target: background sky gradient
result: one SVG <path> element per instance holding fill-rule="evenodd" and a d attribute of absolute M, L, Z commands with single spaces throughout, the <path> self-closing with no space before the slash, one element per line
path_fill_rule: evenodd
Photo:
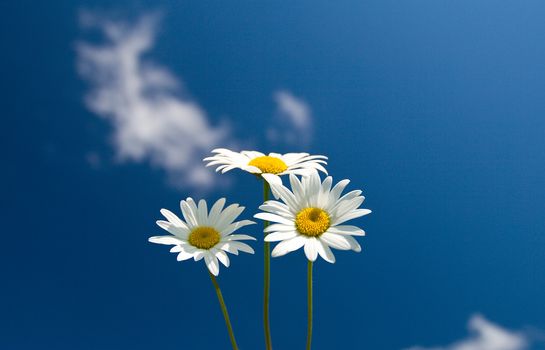
<path fill-rule="evenodd" d="M 241 218 L 251 218 L 260 203 L 261 184 L 249 175 L 235 171 L 219 176 L 199 162 L 215 145 L 274 152 L 303 151 L 330 156 L 328 169 L 335 181 L 351 178 L 349 189 L 362 189 L 371 214 L 353 222 L 366 230 L 362 253 L 337 252 L 334 266 L 319 260 L 315 267 L 315 320 L 314 349 L 400 349 L 499 350 L 545 349 L 545 303 L 545 1 L 439 0 L 391 1 L 387 0 L 274 2 L 118 1 L 33 2 L 24 0 L 2 2 L 0 27 L 2 36 L 1 75 L 4 165 L 0 177 L 3 231 L 0 259 L 0 350 L 37 349 L 228 349 L 228 336 L 204 263 L 178 262 L 166 247 L 149 244 L 147 237 L 164 233 L 155 223 L 164 207 L 179 212 L 179 200 L 191 196 L 212 201 L 224 196 L 247 207 Z M 302 349 L 306 338 L 306 260 L 300 251 L 272 261 L 271 319 L 274 349 Z M 241 349 L 261 349 L 262 242 L 253 244 L 257 254 L 234 257 L 230 269 L 222 268 L 219 278 Z M 260 238 L 259 225 L 244 231 Z"/>

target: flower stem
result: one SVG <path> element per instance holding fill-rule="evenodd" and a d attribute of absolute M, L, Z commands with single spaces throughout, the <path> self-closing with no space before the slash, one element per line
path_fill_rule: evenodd
<path fill-rule="evenodd" d="M 263 313 L 263 318 L 266 350 L 272 350 L 272 342 L 270 329 L 269 314 L 270 283 L 270 242 L 264 242 L 264 290 Z M 263 180 L 263 192 L 264 202 L 270 199 L 269 198 L 270 186 L 267 181 Z M 264 221 L 264 229 L 269 225 L 269 221 Z"/>
<path fill-rule="evenodd" d="M 307 337 L 306 350 L 311 350 L 312 334 L 312 329 L 313 307 L 313 286 L 312 282 L 313 266 L 313 262 L 309 260 L 308 262 L 307 275 L 307 300 L 308 316 Z"/>
<path fill-rule="evenodd" d="M 228 331 L 231 343 L 233 350 L 238 350 L 238 348 L 232 327 L 227 309 L 227 308 L 224 301 L 221 290 L 214 275 L 211 273 L 209 273 L 216 292 L 220 305 L 225 321 Z"/>

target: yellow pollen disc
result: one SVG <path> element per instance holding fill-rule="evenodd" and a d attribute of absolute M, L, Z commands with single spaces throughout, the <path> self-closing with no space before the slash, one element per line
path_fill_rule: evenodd
<path fill-rule="evenodd" d="M 328 214 L 323 210 L 318 208 L 310 207 L 301 210 L 296 216 L 295 225 L 299 233 L 311 237 L 317 237 L 324 233 L 330 226 L 330 218 Z"/>
<path fill-rule="evenodd" d="M 215 228 L 204 226 L 194 228 L 191 232 L 188 239 L 189 243 L 194 246 L 201 249 L 209 249 L 216 245 L 220 240 L 221 237 L 219 232 Z"/>
<path fill-rule="evenodd" d="M 269 156 L 263 156 L 252 159 L 248 164 L 248 165 L 257 167 L 264 173 L 278 174 L 284 172 L 288 168 L 284 161 L 281 160 L 281 159 Z"/>

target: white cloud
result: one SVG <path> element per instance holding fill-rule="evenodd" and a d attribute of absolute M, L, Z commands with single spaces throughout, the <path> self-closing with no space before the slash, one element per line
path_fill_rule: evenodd
<path fill-rule="evenodd" d="M 280 144 L 285 144 L 289 146 L 298 146 L 303 148 L 308 147 L 311 141 L 313 132 L 311 112 L 310 108 L 305 102 L 288 91 L 281 90 L 274 93 L 273 97 L 276 104 L 276 112 L 271 125 L 267 131 L 267 138 L 271 143 Z"/>
<path fill-rule="evenodd" d="M 111 122 L 113 126 L 113 141 L 118 158 L 123 161 L 148 162 L 167 171 L 176 182 L 188 186 L 200 186 L 209 187 L 213 182 L 213 173 L 204 169 L 201 159 L 217 145 L 225 146 L 233 143 L 229 139 L 229 129 L 227 125 L 212 126 L 202 108 L 192 99 L 183 95 L 179 80 L 168 70 L 143 57 L 154 45 L 158 19 L 156 15 L 146 15 L 131 24 L 113 21 L 88 13 L 82 13 L 80 23 L 82 27 L 99 29 L 105 38 L 99 45 L 81 41 L 77 46 L 78 60 L 78 73 L 91 84 L 91 88 L 85 98 L 86 105 L 90 110 Z"/>
<path fill-rule="evenodd" d="M 523 350 L 528 348 L 530 342 L 527 335 L 519 332 L 508 330 L 487 320 L 483 317 L 479 315 L 473 315 L 467 324 L 471 334 L 467 338 L 446 346 L 433 347 L 429 348 L 416 346 L 405 350 Z"/>

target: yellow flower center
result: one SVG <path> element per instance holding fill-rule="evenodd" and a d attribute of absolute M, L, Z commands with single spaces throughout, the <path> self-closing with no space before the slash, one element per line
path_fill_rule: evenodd
<path fill-rule="evenodd" d="M 317 237 L 323 234 L 330 226 L 330 218 L 327 212 L 321 209 L 312 207 L 307 208 L 303 209 L 296 215 L 295 225 L 299 233 L 311 237 Z"/>
<path fill-rule="evenodd" d="M 278 158 L 269 156 L 262 156 L 252 159 L 248 164 L 248 165 L 257 167 L 264 173 L 278 174 L 284 172 L 288 168 L 284 161 Z"/>
<path fill-rule="evenodd" d="M 220 240 L 221 237 L 219 232 L 215 228 L 204 226 L 194 228 L 191 232 L 188 239 L 189 243 L 194 246 L 201 249 L 209 249 L 216 245 Z"/>

